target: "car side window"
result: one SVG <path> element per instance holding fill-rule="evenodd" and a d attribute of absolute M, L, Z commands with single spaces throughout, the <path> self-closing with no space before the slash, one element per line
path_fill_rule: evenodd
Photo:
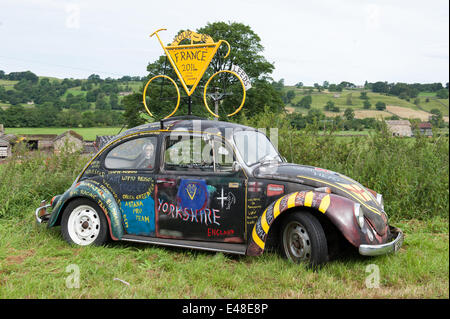
<path fill-rule="evenodd" d="M 182 171 L 214 171 L 214 164 L 212 143 L 206 136 L 188 135 L 178 135 L 176 136 L 170 136 L 166 137 L 166 140 L 164 154 L 164 166 L 165 170 Z"/>
<path fill-rule="evenodd" d="M 233 167 L 233 163 L 235 160 L 234 154 L 232 148 L 229 146 L 222 140 L 218 138 L 214 138 L 214 146 L 215 164 L 216 171 L 221 172 L 231 172 Z"/>
<path fill-rule="evenodd" d="M 108 153 L 105 159 L 105 167 L 108 169 L 153 169 L 155 165 L 157 138 L 155 137 L 142 137 L 127 141 L 116 146 Z"/>

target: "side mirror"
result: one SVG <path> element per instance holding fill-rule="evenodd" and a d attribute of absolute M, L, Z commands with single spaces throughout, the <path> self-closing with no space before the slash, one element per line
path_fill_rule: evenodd
<path fill-rule="evenodd" d="M 232 165 L 232 170 L 233 172 L 237 172 L 241 170 L 242 168 L 241 164 L 236 161 L 234 161 Z"/>

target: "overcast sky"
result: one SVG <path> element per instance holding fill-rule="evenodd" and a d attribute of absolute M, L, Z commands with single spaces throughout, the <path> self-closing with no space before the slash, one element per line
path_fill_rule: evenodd
<path fill-rule="evenodd" d="M 285 84 L 292 85 L 300 81 L 307 85 L 315 83 L 348 81 L 357 84 L 382 80 L 390 82 L 424 83 L 449 81 L 449 0 L 413 0 L 317 0 L 313 1 L 287 0 L 228 0 L 162 1 L 144 0 L 110 1 L 102 0 L 0 0 L 0 69 L 6 72 L 30 70 L 36 74 L 45 76 L 85 78 L 94 72 L 104 78 L 109 76 L 115 78 L 125 75 L 146 75 L 146 65 L 164 52 L 155 38 L 149 38 L 150 34 L 160 28 L 167 28 L 160 35 L 165 43 L 169 43 L 180 29 L 195 29 L 205 26 L 209 22 L 223 21 L 239 22 L 250 26 L 261 38 L 266 59 L 276 65 L 272 77 L 276 80 L 285 78 Z"/>

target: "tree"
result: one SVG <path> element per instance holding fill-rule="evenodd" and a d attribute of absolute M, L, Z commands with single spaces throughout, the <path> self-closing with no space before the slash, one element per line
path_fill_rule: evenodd
<path fill-rule="evenodd" d="M 366 109 L 370 109 L 371 105 L 372 104 L 368 101 L 370 100 L 364 100 L 363 104 L 363 108 Z"/>
<path fill-rule="evenodd" d="M 322 88 L 318 83 L 314 83 L 314 89 L 315 87 L 318 91 L 319 92 L 323 91 L 322 90 Z"/>
<path fill-rule="evenodd" d="M 430 119 L 430 123 L 435 127 L 442 127 L 443 125 L 443 117 L 442 112 L 438 109 L 432 109 L 430 112 L 432 115 Z"/>
<path fill-rule="evenodd" d="M 346 108 L 344 112 L 344 117 L 349 121 L 353 120 L 355 116 L 354 110 L 351 108 Z"/>
<path fill-rule="evenodd" d="M 288 90 L 286 94 L 288 104 L 289 103 L 291 103 L 292 99 L 295 98 L 295 92 L 292 90 Z"/>
<path fill-rule="evenodd" d="M 372 91 L 376 93 L 388 93 L 389 91 L 389 87 L 387 83 L 388 82 L 383 82 L 379 81 L 372 84 Z"/>
<path fill-rule="evenodd" d="M 95 103 L 97 111 L 98 110 L 104 110 L 111 109 L 111 107 L 107 102 L 105 96 L 106 95 L 102 93 L 98 95 Z"/>
<path fill-rule="evenodd" d="M 383 102 L 380 101 L 376 103 L 376 108 L 377 110 L 381 110 L 381 111 L 386 109 L 386 104 Z"/>
<path fill-rule="evenodd" d="M 307 123 L 312 124 L 317 123 L 320 121 L 325 119 L 325 115 L 318 109 L 310 109 L 307 114 L 306 119 Z"/>
<path fill-rule="evenodd" d="M 305 96 L 297 103 L 297 106 L 302 107 L 309 109 L 311 107 L 312 101 L 312 97 L 309 95 Z"/>
<path fill-rule="evenodd" d="M 122 104 L 125 110 L 124 115 L 123 115 L 126 120 L 127 125 L 129 128 L 137 126 L 145 123 L 145 119 L 140 115 L 145 112 L 143 103 L 142 102 L 142 95 L 135 93 L 130 95 L 125 96 L 122 100 Z"/>
<path fill-rule="evenodd" d="M 118 95 L 116 93 L 112 93 L 114 94 L 111 94 L 109 98 L 110 98 L 110 101 L 111 109 L 116 110 L 116 109 L 120 109 Z"/>
<path fill-rule="evenodd" d="M 364 91 L 360 93 L 360 97 L 359 98 L 364 100 L 368 100 L 370 98 L 367 96 L 367 92 L 364 92 Z"/>
<path fill-rule="evenodd" d="M 322 86 L 323 86 L 324 89 L 328 89 L 329 85 L 329 82 L 328 81 L 324 81 Z"/>
<path fill-rule="evenodd" d="M 297 88 L 302 88 L 303 86 L 303 82 L 299 82 L 295 85 L 296 87 Z"/>
<path fill-rule="evenodd" d="M 442 89 L 438 91 L 437 90 L 436 96 L 441 99 L 448 99 L 449 97 L 449 93 L 448 89 Z"/>
<path fill-rule="evenodd" d="M 88 82 L 90 82 L 94 84 L 97 84 L 101 82 L 102 80 L 99 75 L 93 74 L 91 74 L 88 78 Z"/>
<path fill-rule="evenodd" d="M 335 103 L 333 101 L 329 100 L 326 104 L 324 108 L 327 111 L 335 112 L 339 112 L 340 111 L 339 107 L 335 106 Z"/>

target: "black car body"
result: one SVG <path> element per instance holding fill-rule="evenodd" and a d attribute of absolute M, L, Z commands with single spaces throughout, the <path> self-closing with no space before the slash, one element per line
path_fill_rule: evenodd
<path fill-rule="evenodd" d="M 404 236 L 399 229 L 389 226 L 381 195 L 366 188 L 357 182 L 341 174 L 320 168 L 287 163 L 278 153 L 265 135 L 253 128 L 232 123 L 185 117 L 178 117 L 133 128 L 115 137 L 94 156 L 65 193 L 54 197 L 51 204 L 42 203 L 35 213 L 39 223 L 45 222 L 50 227 L 61 225 L 64 238 L 69 242 L 81 245 L 102 244 L 106 239 L 130 241 L 251 255 L 261 255 L 270 237 L 280 246 L 288 258 L 294 261 L 307 261 L 318 264 L 326 261 L 333 246 L 330 230 L 336 232 L 364 255 L 378 255 L 399 250 Z"/>

